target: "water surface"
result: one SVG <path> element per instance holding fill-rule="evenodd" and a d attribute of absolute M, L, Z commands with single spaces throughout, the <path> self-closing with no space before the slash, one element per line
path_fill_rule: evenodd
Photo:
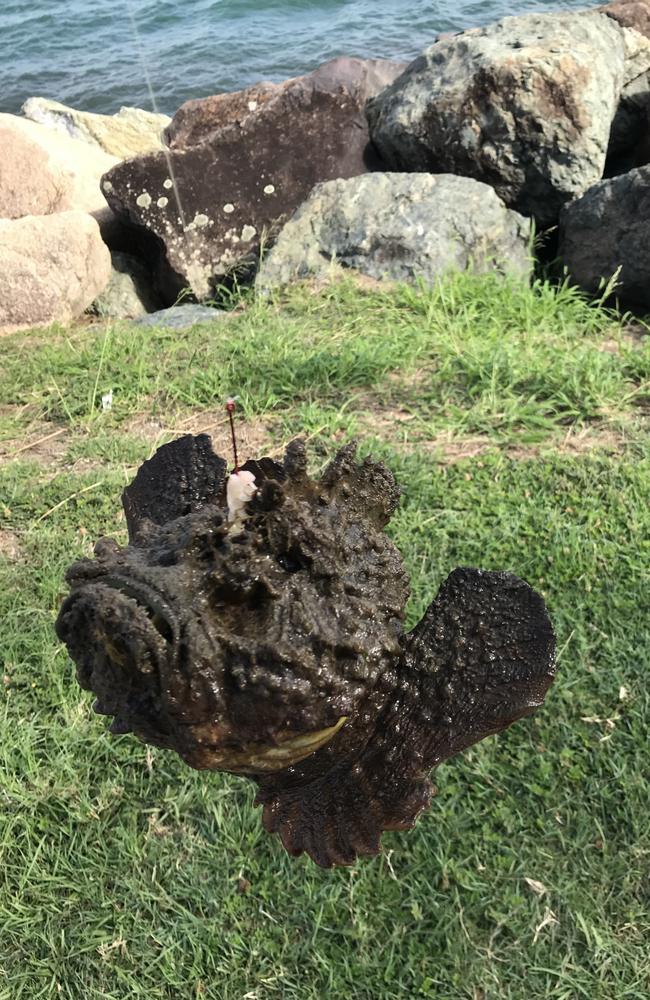
<path fill-rule="evenodd" d="M 151 108 L 145 69 L 149 74 L 159 108 L 171 114 L 185 99 L 236 89 L 261 79 L 280 80 L 307 71 L 329 58 L 343 54 L 411 59 L 439 33 L 482 24 L 507 14 L 585 7 L 581 0 L 525 0 L 517 4 L 505 0 L 325 0 L 85 0 L 0 0 L 0 111 L 17 112 L 27 96 L 46 96 L 85 110 L 112 113 L 125 104 Z M 131 17 L 135 21 L 141 41 L 140 47 L 134 35 Z"/>

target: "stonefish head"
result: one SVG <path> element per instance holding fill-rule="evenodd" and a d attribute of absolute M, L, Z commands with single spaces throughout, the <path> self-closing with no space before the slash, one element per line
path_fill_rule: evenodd
<path fill-rule="evenodd" d="M 405 635 L 402 622 L 409 586 L 399 553 L 383 531 L 397 504 L 399 491 L 389 470 L 368 459 L 357 465 L 353 445 L 341 450 L 318 481 L 307 476 L 305 448 L 299 440 L 289 445 L 282 465 L 266 458 L 242 467 L 255 476 L 256 492 L 233 520 L 226 501 L 226 462 L 212 452 L 209 436 L 185 436 L 163 447 L 143 465 L 123 496 L 129 536 L 126 548 L 106 538 L 97 542 L 95 559 L 76 562 L 66 574 L 71 591 L 62 606 L 55 628 L 77 665 L 78 683 L 96 694 L 95 711 L 115 717 L 110 729 L 177 752 L 191 767 L 247 774 L 256 782 L 266 830 L 277 832 L 290 854 L 306 852 L 321 866 L 352 863 L 358 855 L 377 853 L 382 830 L 409 828 L 429 801 L 432 788 L 427 773 L 441 761 L 532 712 L 542 701 L 554 674 L 554 636 L 542 599 L 525 583 L 508 573 L 456 568 L 415 629 Z"/>

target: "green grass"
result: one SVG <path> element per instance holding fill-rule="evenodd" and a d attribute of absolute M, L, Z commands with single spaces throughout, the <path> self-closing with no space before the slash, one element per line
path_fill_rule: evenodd
<path fill-rule="evenodd" d="M 645 999 L 650 991 L 650 742 L 650 450 L 647 428 L 650 343 L 632 341 L 621 319 L 587 305 L 568 289 L 526 288 L 461 277 L 434 291 L 361 292 L 346 284 L 319 293 L 298 289 L 282 302 L 248 305 L 228 321 L 179 336 L 120 327 L 36 333 L 4 340 L 0 392 L 0 438 L 27 442 L 62 429 L 63 448 L 37 461 L 29 449 L 0 465 L 0 532 L 11 532 L 20 546 L 19 558 L 0 558 L 0 863 L 0 1000 L 54 998 L 192 1000 L 463 998 Z M 279 440 L 307 427 L 315 467 L 356 429 L 365 432 L 362 447 L 389 462 L 405 491 L 390 529 L 413 576 L 409 621 L 414 622 L 456 564 L 512 569 L 544 592 L 558 635 L 559 679 L 537 715 L 442 766 L 435 775 L 440 792 L 412 832 L 383 836 L 384 854 L 347 870 L 321 871 L 306 859 L 290 859 L 262 829 L 249 783 L 231 776 L 193 773 L 169 752 L 149 751 L 130 737 L 111 738 L 74 680 L 73 669 L 52 631 L 67 565 L 103 533 L 125 538 L 118 494 L 151 443 L 133 436 L 131 421 L 136 415 L 183 416 L 218 404 L 229 391 L 240 392 L 248 416 L 268 420 Z M 429 444 L 438 435 L 482 435 L 484 447 L 477 456 L 446 464 Z M 561 441 L 582 431 L 607 433 L 608 447 L 569 453 Z M 98 398 L 113 387 L 114 410 L 101 414 Z M 378 420 L 397 410 L 414 418 L 405 423 Z"/>
<path fill-rule="evenodd" d="M 650 400 L 650 351 L 626 340 L 620 318 L 585 303 L 573 289 L 538 283 L 532 291 L 519 282 L 460 274 L 433 290 L 407 288 L 361 293 L 351 281 L 317 294 L 300 287 L 279 303 L 254 303 L 211 328 L 181 333 L 115 325 L 55 332 L 35 351 L 33 339 L 9 338 L 0 376 L 0 399 L 26 408 L 24 420 L 36 414 L 74 426 L 99 416 L 101 395 L 112 388 L 115 402 L 110 421 L 116 424 L 141 410 L 165 414 L 182 408 L 211 406 L 236 390 L 247 413 L 259 416 L 303 405 L 354 412 L 356 395 L 374 388 L 386 396 L 386 375 L 393 374 L 388 395 L 398 394 L 429 428 L 493 432 L 547 429 L 564 422 L 591 420 L 604 414 L 629 413 Z M 417 395 L 403 393 L 414 373 L 420 374 Z M 603 350 L 604 341 L 619 348 Z"/>

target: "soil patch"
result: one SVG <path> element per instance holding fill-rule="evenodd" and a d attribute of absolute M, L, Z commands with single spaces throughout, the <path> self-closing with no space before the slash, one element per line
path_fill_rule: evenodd
<path fill-rule="evenodd" d="M 534 459 L 545 453 L 552 452 L 557 454 L 578 455 L 594 450 L 604 450 L 610 452 L 620 452 L 624 450 L 628 440 L 623 433 L 607 428 L 597 427 L 588 427 L 562 435 L 552 435 L 534 444 L 519 445 L 513 442 L 501 443 L 486 436 L 462 437 L 455 438 L 442 436 L 429 440 L 420 440 L 409 442 L 407 446 L 408 450 L 430 453 L 438 453 L 442 461 L 449 464 L 468 458 L 473 458 L 491 450 L 500 450 L 509 457 L 520 460 Z"/>
<path fill-rule="evenodd" d="M 44 421 L 31 426 L 24 437 L 0 441 L 0 465 L 17 458 L 34 461 L 44 465 L 60 464 L 69 447 L 70 441 L 70 435 L 68 429 L 64 427 L 58 428 Z"/>
<path fill-rule="evenodd" d="M 397 449 L 409 453 L 433 454 L 443 463 L 448 464 L 474 457 L 496 449 L 513 458 L 520 459 L 534 459 L 547 452 L 571 455 L 579 455 L 596 449 L 610 452 L 622 452 L 629 441 L 629 435 L 603 424 L 571 429 L 566 433 L 552 434 L 538 442 L 531 444 L 519 444 L 515 441 L 502 442 L 487 435 L 456 435 L 444 432 L 433 437 L 426 437 L 417 426 L 410 426 L 418 415 L 398 407 L 394 408 L 368 404 L 367 409 L 356 416 L 359 436 L 378 436 Z"/>
<path fill-rule="evenodd" d="M 600 343 L 599 348 L 601 351 L 615 354 L 620 353 L 621 347 L 631 347 L 635 349 L 640 349 L 644 344 L 650 334 L 649 328 L 643 324 L 639 323 L 631 323 L 622 330 L 620 336 L 616 338 L 607 338 Z"/>
<path fill-rule="evenodd" d="M 0 529 L 0 556 L 10 561 L 17 561 L 21 556 L 22 552 L 20 543 L 17 536 L 12 532 L 8 530 Z"/>
<path fill-rule="evenodd" d="M 206 433 L 211 437 L 213 450 L 230 461 L 232 447 L 229 420 L 223 409 L 197 412 L 175 421 L 171 424 L 147 415 L 138 415 L 126 423 L 123 428 L 126 433 L 145 440 L 151 445 L 152 453 L 163 444 L 181 435 Z M 274 433 L 271 420 L 245 420 L 239 419 L 236 423 L 237 442 L 240 459 L 244 461 L 249 458 L 273 455 L 282 450 L 278 445 L 278 437 Z"/>

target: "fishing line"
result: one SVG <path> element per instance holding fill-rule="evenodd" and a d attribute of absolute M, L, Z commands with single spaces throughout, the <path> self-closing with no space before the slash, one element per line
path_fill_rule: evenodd
<path fill-rule="evenodd" d="M 147 63 L 141 37 L 135 15 L 132 0 L 124 0 L 130 25 L 134 43 L 136 49 L 154 113 L 160 114 L 157 101 Z M 179 188 L 177 183 L 170 151 L 163 142 L 163 152 L 166 160 L 173 191 L 185 239 L 187 243 L 186 217 L 182 205 Z"/>

